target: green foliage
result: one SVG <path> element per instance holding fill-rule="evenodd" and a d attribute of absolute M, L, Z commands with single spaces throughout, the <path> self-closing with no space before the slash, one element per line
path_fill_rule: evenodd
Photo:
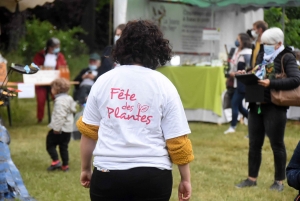
<path fill-rule="evenodd" d="M 299 37 L 300 31 L 300 19 L 291 19 L 287 25 L 286 24 L 285 34 L 286 32 L 285 43 L 287 44 L 295 47 L 300 48 L 300 35 Z"/>
<path fill-rule="evenodd" d="M 285 40 L 285 44 L 288 45 L 293 46 L 297 48 L 300 48 L 300 18 L 300 8 L 293 7 L 291 8 L 286 8 L 286 10 L 284 18 L 284 22 Z M 282 29 L 282 8 L 271 8 L 264 11 L 264 18 L 267 23 L 268 23 L 269 27 L 278 27 Z"/>
<path fill-rule="evenodd" d="M 110 0 L 97 0 L 97 4 L 96 11 L 99 11 L 97 12 L 102 11 L 100 10 L 104 7 L 103 6 L 110 3 Z"/>
<path fill-rule="evenodd" d="M 269 27 L 277 27 L 282 28 L 281 17 L 282 19 L 282 8 L 272 8 L 264 10 L 264 18 L 267 23 L 268 23 Z"/>
<path fill-rule="evenodd" d="M 27 63 L 31 61 L 36 53 L 44 48 L 48 39 L 52 37 L 55 37 L 61 40 L 61 50 L 64 55 L 68 58 L 74 57 L 81 54 L 87 53 L 87 47 L 83 40 L 78 40 L 77 34 L 84 34 L 83 29 L 79 27 L 75 27 L 71 29 L 65 30 L 59 30 L 48 21 L 41 21 L 34 18 L 34 19 L 26 21 L 26 28 L 27 32 L 25 36 L 20 41 L 18 50 L 20 55 L 24 57 Z"/>

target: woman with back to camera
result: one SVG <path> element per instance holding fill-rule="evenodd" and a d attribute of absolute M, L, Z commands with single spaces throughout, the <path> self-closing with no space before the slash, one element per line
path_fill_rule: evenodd
<path fill-rule="evenodd" d="M 295 56 L 290 48 L 283 45 L 284 39 L 284 35 L 281 29 L 277 28 L 270 28 L 263 33 L 261 40 L 264 45 L 264 59 L 263 64 L 266 68 L 266 78 L 258 81 L 258 84 L 265 87 L 264 94 L 264 102 L 260 103 L 249 103 L 249 117 L 248 121 L 249 141 L 248 168 L 248 178 L 235 186 L 239 188 L 257 186 L 257 179 L 262 158 L 261 153 L 266 133 L 269 138 L 274 157 L 275 171 L 274 181 L 270 188 L 272 190 L 280 191 L 284 190 L 283 181 L 285 179 L 286 151 L 284 141 L 284 135 L 287 117 L 286 116 L 287 109 L 288 107 L 275 105 L 271 102 L 270 89 L 281 90 L 290 90 L 299 86 L 300 82 L 300 72 L 297 65 Z M 281 62 L 283 60 L 283 65 L 287 78 L 283 79 L 274 79 L 275 74 L 280 74 L 282 69 Z"/>
<path fill-rule="evenodd" d="M 166 201 L 170 199 L 172 188 L 172 163 L 177 164 L 181 176 L 181 180 L 178 190 L 179 201 L 189 201 L 191 194 L 191 186 L 189 164 L 194 159 L 191 143 L 187 136 L 190 132 L 189 127 L 179 95 L 173 84 L 164 76 L 155 70 L 157 66 L 165 64 L 171 57 L 171 51 L 168 40 L 164 39 L 162 33 L 156 25 L 149 21 L 140 20 L 128 22 L 119 40 L 113 53 L 113 58 L 120 66 L 100 76 L 92 88 L 82 118 L 78 120 L 77 125 L 83 135 L 81 141 L 81 155 L 82 161 L 81 184 L 85 187 L 90 187 L 90 197 L 92 201 L 104 200 L 109 201 L 118 201 L 125 200 L 136 201 L 147 200 Z M 92 153 L 94 157 L 94 168 L 93 173 L 91 165 Z"/>
<path fill-rule="evenodd" d="M 241 71 L 246 69 L 246 67 L 250 67 L 250 60 L 252 52 L 251 47 L 251 41 L 250 37 L 246 34 L 244 33 L 240 33 L 237 38 L 236 42 L 235 42 L 238 49 L 233 58 L 233 66 L 234 64 L 233 70 L 230 74 L 231 77 L 234 77 L 236 72 Z M 239 112 L 241 112 L 242 113 L 244 117 L 248 118 L 248 111 L 243 106 L 243 100 L 245 97 L 245 85 L 238 81 L 234 78 L 234 86 L 235 90 L 233 96 L 231 100 L 232 118 L 232 120 L 230 126 L 223 134 L 234 133 L 237 125 Z"/>
<path fill-rule="evenodd" d="M 57 70 L 61 66 L 65 66 L 68 64 L 67 63 L 64 56 L 60 51 L 60 43 L 59 39 L 55 38 L 51 38 L 47 41 L 45 50 L 43 50 L 37 53 L 34 58 L 33 61 L 36 65 L 41 66 L 45 68 L 53 70 Z M 35 88 L 36 92 L 37 104 L 37 113 L 38 123 L 42 122 L 44 115 L 44 109 L 46 101 L 47 94 L 50 89 L 50 87 L 44 86 L 36 86 Z"/>

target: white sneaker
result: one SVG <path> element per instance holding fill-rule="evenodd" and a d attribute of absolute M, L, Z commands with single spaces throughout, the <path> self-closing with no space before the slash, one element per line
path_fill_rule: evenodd
<path fill-rule="evenodd" d="M 234 133 L 235 131 L 235 129 L 231 127 L 228 127 L 230 128 L 223 133 L 225 134 Z"/>

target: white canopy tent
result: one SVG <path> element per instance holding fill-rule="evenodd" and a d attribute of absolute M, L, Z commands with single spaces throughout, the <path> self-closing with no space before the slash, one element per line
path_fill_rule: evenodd
<path fill-rule="evenodd" d="M 114 28 L 116 28 L 119 24 L 138 19 L 157 19 L 153 15 L 153 8 L 159 8 L 155 11 L 164 12 L 169 16 L 164 18 L 165 21 L 178 19 L 179 20 L 185 16 L 180 16 L 181 12 L 198 14 L 205 13 L 203 16 L 211 20 L 206 24 L 202 24 L 202 27 L 214 25 L 214 28 L 220 29 L 220 40 L 214 42 L 213 51 L 217 57 L 219 52 L 225 54 L 224 44 L 227 44 L 229 48 L 234 45 L 237 35 L 242 32 L 246 32 L 246 30 L 252 28 L 253 23 L 258 20 L 263 20 L 263 9 L 250 10 L 243 12 L 239 7 L 231 8 L 224 8 L 220 10 L 214 11 L 214 16 L 211 16 L 211 9 L 207 8 L 205 9 L 187 5 L 147 0 L 114 0 Z M 223 114 L 221 117 L 208 110 L 200 109 L 195 110 L 185 110 L 188 120 L 193 121 L 203 121 L 217 123 L 219 124 L 227 122 L 231 120 L 231 114 L 227 112 L 228 115 Z M 188 50 L 182 49 L 180 45 L 182 38 L 181 39 L 182 33 L 176 35 L 173 30 L 163 30 L 166 38 L 168 38 L 173 46 L 173 50 L 179 52 L 188 52 Z M 201 41 L 198 46 L 203 47 L 195 50 L 195 52 L 200 53 L 203 51 L 209 52 L 211 47 L 210 45 L 210 41 Z M 199 56 L 191 55 L 183 55 L 188 59 L 199 58 Z M 197 29 L 198 33 L 195 33 L 197 37 L 202 30 Z M 190 38 L 196 37 L 194 35 Z M 185 24 L 182 21 L 180 23 Z M 184 26 L 180 26 L 181 29 Z M 199 40 L 201 40 L 202 36 Z"/>
<path fill-rule="evenodd" d="M 229 7 L 214 11 L 213 17 L 211 17 L 211 8 L 201 8 L 194 6 L 190 6 L 183 4 L 179 4 L 147 0 L 114 0 L 114 29 L 120 24 L 125 23 L 130 20 L 141 19 L 154 19 L 152 9 L 157 6 L 158 10 L 161 4 L 166 10 L 167 16 L 163 19 L 173 19 L 178 16 L 182 17 L 181 15 L 182 9 L 191 11 L 195 13 L 198 12 L 206 12 L 211 21 L 207 24 L 206 28 L 217 28 L 220 32 L 220 40 L 215 42 L 212 50 L 215 54 L 216 59 L 220 53 L 225 54 L 224 44 L 227 44 L 229 48 L 234 45 L 237 35 L 242 32 L 246 32 L 246 30 L 252 28 L 253 23 L 258 20 L 263 20 L 263 9 L 249 10 L 247 12 L 243 12 L 241 8 L 237 7 Z M 211 48 L 209 41 L 203 41 L 199 42 L 203 48 L 199 48 L 191 51 L 181 48 L 179 43 L 183 39 L 172 33 L 175 31 L 164 31 L 163 29 L 165 35 L 170 41 L 175 52 L 209 53 Z M 204 24 L 199 30 L 197 35 L 201 34 Z"/>

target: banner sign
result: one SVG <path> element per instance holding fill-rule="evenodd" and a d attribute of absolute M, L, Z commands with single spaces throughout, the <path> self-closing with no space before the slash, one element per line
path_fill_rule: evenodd
<path fill-rule="evenodd" d="M 149 13 L 152 19 L 157 22 L 163 32 L 165 37 L 170 40 L 174 52 L 193 53 L 209 53 L 211 49 L 210 41 L 205 41 L 206 37 L 210 37 L 206 34 L 203 38 L 203 29 L 211 27 L 211 9 L 203 9 L 196 7 L 181 4 L 177 4 L 156 2 L 150 2 L 150 9 Z M 217 36 L 212 36 L 213 32 L 210 35 L 213 40 Z"/>
<path fill-rule="evenodd" d="M 31 84 L 29 83 L 36 84 L 49 84 L 55 79 L 60 77 L 60 71 L 58 70 L 39 70 L 37 73 L 28 75 L 27 74 L 23 74 L 23 82 L 26 84 Z"/>

